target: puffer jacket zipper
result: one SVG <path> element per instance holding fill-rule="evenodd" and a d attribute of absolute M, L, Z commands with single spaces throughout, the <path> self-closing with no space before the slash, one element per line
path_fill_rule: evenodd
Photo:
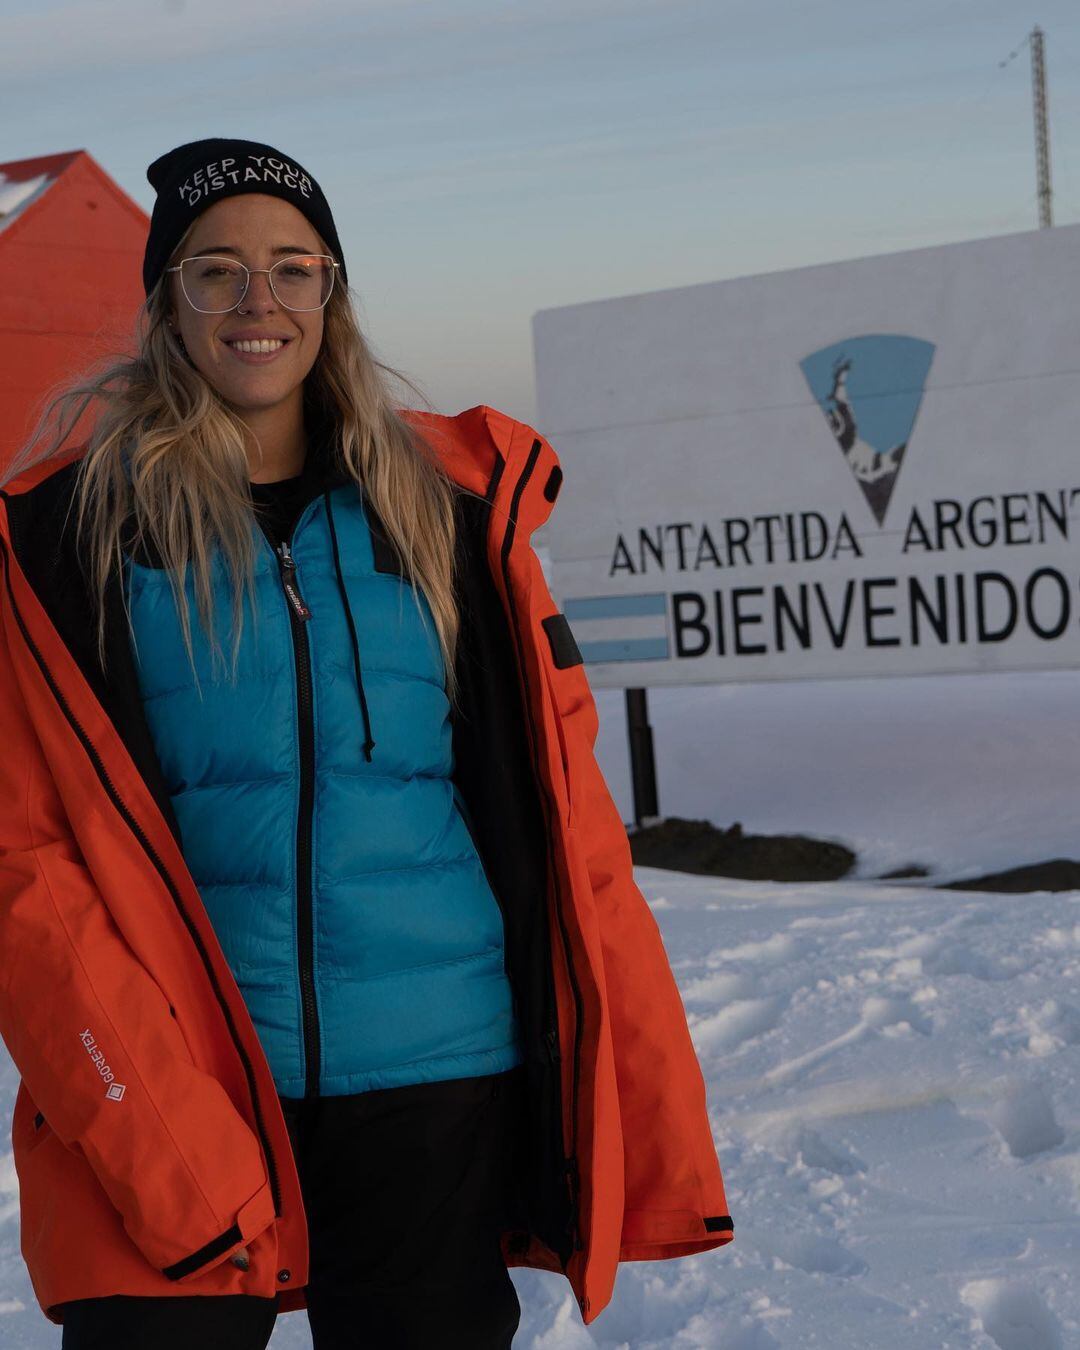
<path fill-rule="evenodd" d="M 300 770 L 297 827 L 297 869 L 296 884 L 298 967 L 301 995 L 305 1073 L 305 1097 L 319 1096 L 321 1065 L 321 1037 L 315 993 L 314 964 L 312 858 L 315 758 L 314 721 L 310 650 L 307 626 L 311 614 L 300 593 L 297 577 L 297 565 L 291 552 L 289 540 L 285 538 L 276 547 L 281 580 L 288 607 L 294 654 L 298 718 Z"/>

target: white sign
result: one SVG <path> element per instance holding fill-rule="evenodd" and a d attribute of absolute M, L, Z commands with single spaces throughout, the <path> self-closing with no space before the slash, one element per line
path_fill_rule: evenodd
<path fill-rule="evenodd" d="M 566 480 L 548 528 L 553 583 L 596 686 L 645 686 L 677 683 L 1074 667 L 1080 655 L 1080 225 L 540 311 L 533 319 L 540 426 L 559 452 Z"/>

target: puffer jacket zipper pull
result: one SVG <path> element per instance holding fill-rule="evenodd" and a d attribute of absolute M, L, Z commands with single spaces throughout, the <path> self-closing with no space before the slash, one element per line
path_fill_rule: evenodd
<path fill-rule="evenodd" d="M 375 743 L 372 732 L 370 715 L 362 675 L 359 648 L 355 625 L 342 570 L 333 510 L 331 489 L 325 488 L 324 495 L 336 577 L 343 610 L 349 631 L 357 689 L 364 724 L 365 738 L 361 746 L 365 760 L 370 763 Z"/>
<path fill-rule="evenodd" d="M 296 579 L 297 566 L 287 541 L 282 540 L 277 549 L 279 558 L 281 579 L 286 595 L 299 618 L 305 621 L 311 619 L 311 612 L 306 605 L 300 593 Z"/>

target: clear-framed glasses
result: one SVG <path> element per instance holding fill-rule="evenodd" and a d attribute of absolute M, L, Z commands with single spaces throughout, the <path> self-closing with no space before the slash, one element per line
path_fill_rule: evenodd
<path fill-rule="evenodd" d="M 232 257 L 204 256 L 184 258 L 178 265 L 164 270 L 179 273 L 183 292 L 191 307 L 202 313 L 226 313 L 236 308 L 246 296 L 252 272 L 266 272 L 273 297 L 285 308 L 294 311 L 313 311 L 323 308 L 333 290 L 338 263 L 327 255 L 299 254 L 281 259 L 268 269 L 251 269 Z"/>

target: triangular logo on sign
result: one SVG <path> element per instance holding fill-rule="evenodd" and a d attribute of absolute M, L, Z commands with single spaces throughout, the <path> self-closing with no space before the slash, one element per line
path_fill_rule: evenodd
<path fill-rule="evenodd" d="M 883 523 L 921 403 L 935 348 L 931 342 L 899 335 L 863 335 L 823 348 L 800 361 L 800 368 L 879 525 Z"/>

